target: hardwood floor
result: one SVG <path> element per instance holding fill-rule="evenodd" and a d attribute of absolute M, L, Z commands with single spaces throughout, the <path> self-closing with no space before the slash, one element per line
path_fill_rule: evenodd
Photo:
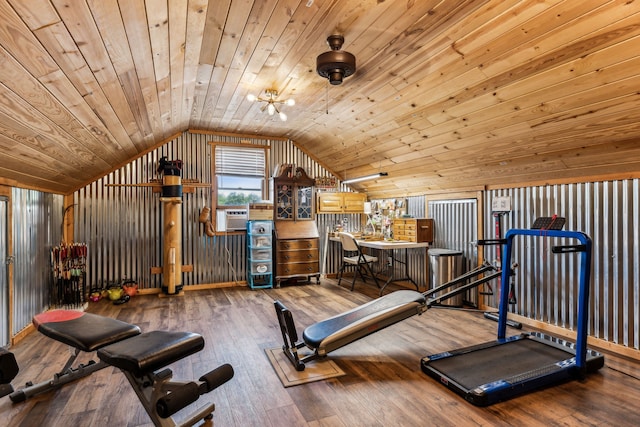
<path fill-rule="evenodd" d="M 300 332 L 305 326 L 363 303 L 376 296 L 376 290 L 369 285 L 357 282 L 355 292 L 349 292 L 347 282 L 338 287 L 333 280 L 325 280 L 319 285 L 301 285 L 265 290 L 234 288 L 187 292 L 183 297 L 136 296 L 127 304 L 116 306 L 107 301 L 90 304 L 89 311 L 137 324 L 145 331 L 157 329 L 187 330 L 203 334 L 206 343 L 205 350 L 171 365 L 175 379 L 194 379 L 223 363 L 232 363 L 236 374 L 231 381 L 201 398 L 216 402 L 213 423 L 217 426 L 312 426 L 530 426 L 614 426 L 637 425 L 638 403 L 640 399 L 640 364 L 607 355 L 604 368 L 582 381 L 575 381 L 526 395 L 485 408 L 474 407 L 420 371 L 420 360 L 423 356 L 495 339 L 496 323 L 484 319 L 480 313 L 432 308 L 421 316 L 415 316 L 333 352 L 330 356 L 347 374 L 338 378 L 287 388 L 282 386 L 266 356 L 265 349 L 281 346 L 281 338 L 272 303 L 278 298 L 293 312 Z M 13 405 L 7 396 L 0 401 L 0 426 L 147 426 L 151 423 L 123 374 L 116 369 L 108 368 L 58 390 Z M 68 348 L 38 333 L 32 333 L 12 348 L 20 365 L 20 373 L 13 383 L 16 389 L 28 381 L 39 382 L 49 378 L 62 367 L 69 354 Z"/>

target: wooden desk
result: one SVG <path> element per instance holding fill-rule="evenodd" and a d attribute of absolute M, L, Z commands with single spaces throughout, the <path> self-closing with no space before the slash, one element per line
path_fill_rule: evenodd
<path fill-rule="evenodd" d="M 402 281 L 410 281 L 419 291 L 419 285 L 409 276 L 408 259 L 408 250 L 416 248 L 428 248 L 429 244 L 428 242 L 414 242 L 395 240 L 397 241 L 377 241 L 359 240 L 358 238 L 357 243 L 362 247 L 386 251 L 391 251 L 389 256 L 390 262 L 388 269 L 390 272 L 385 284 L 380 288 L 380 295 L 382 295 L 385 289 L 391 282 Z M 396 263 L 403 264 L 405 269 L 403 271 L 404 277 L 395 277 L 396 272 L 395 265 Z M 404 260 L 397 258 L 393 252 L 397 249 L 404 249 Z M 330 241 L 340 242 L 339 237 L 331 237 Z"/>

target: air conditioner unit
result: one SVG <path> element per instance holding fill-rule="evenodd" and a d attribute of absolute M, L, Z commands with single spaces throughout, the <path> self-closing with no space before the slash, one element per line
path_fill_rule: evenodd
<path fill-rule="evenodd" d="M 226 231 L 246 230 L 246 225 L 248 218 L 248 211 L 245 209 L 224 209 L 224 227 Z"/>

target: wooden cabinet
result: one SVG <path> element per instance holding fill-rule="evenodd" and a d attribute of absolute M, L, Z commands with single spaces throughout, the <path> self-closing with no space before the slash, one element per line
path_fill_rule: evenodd
<path fill-rule="evenodd" d="M 315 221 L 289 221 L 281 220 L 275 222 L 275 235 L 276 239 L 275 254 L 275 264 L 276 284 L 279 285 L 282 280 L 298 277 L 304 277 L 308 280 L 315 276 L 318 284 L 320 276 L 319 255 L 319 236 Z"/>
<path fill-rule="evenodd" d="M 294 168 L 291 164 L 283 167 L 281 173 L 273 179 L 274 185 L 274 223 L 275 245 L 275 281 L 278 286 L 282 280 L 300 277 L 304 277 L 308 280 L 315 276 L 318 283 L 320 278 L 319 255 L 319 235 L 314 217 L 313 179 L 308 176 L 302 168 Z"/>
<path fill-rule="evenodd" d="M 363 193 L 340 192 L 338 193 L 318 193 L 317 202 L 317 213 L 364 213 L 364 204 L 366 201 L 366 195 Z"/>
<path fill-rule="evenodd" d="M 274 187 L 274 220 L 314 220 L 314 209 L 313 188 L 314 180 L 308 176 L 302 168 L 295 168 L 290 165 L 284 168 L 279 176 L 273 178 Z"/>
<path fill-rule="evenodd" d="M 434 230 L 433 219 L 400 218 L 402 219 L 393 219 L 393 238 L 399 240 L 404 240 L 412 242 L 433 242 L 434 236 Z"/>
<path fill-rule="evenodd" d="M 298 239 L 293 241 L 279 240 L 277 247 L 280 261 L 277 266 L 278 272 L 278 276 L 283 277 L 298 275 L 313 275 L 318 273 L 319 267 L 318 268 L 319 254 L 318 239 Z"/>

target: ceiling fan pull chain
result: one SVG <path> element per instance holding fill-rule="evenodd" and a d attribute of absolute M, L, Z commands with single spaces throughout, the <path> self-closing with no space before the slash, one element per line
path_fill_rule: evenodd
<path fill-rule="evenodd" d="M 325 85 L 326 89 L 326 112 L 327 116 L 329 114 L 328 105 L 329 105 L 328 98 L 329 94 L 328 92 L 329 88 L 329 84 L 327 80 L 327 84 Z"/>

